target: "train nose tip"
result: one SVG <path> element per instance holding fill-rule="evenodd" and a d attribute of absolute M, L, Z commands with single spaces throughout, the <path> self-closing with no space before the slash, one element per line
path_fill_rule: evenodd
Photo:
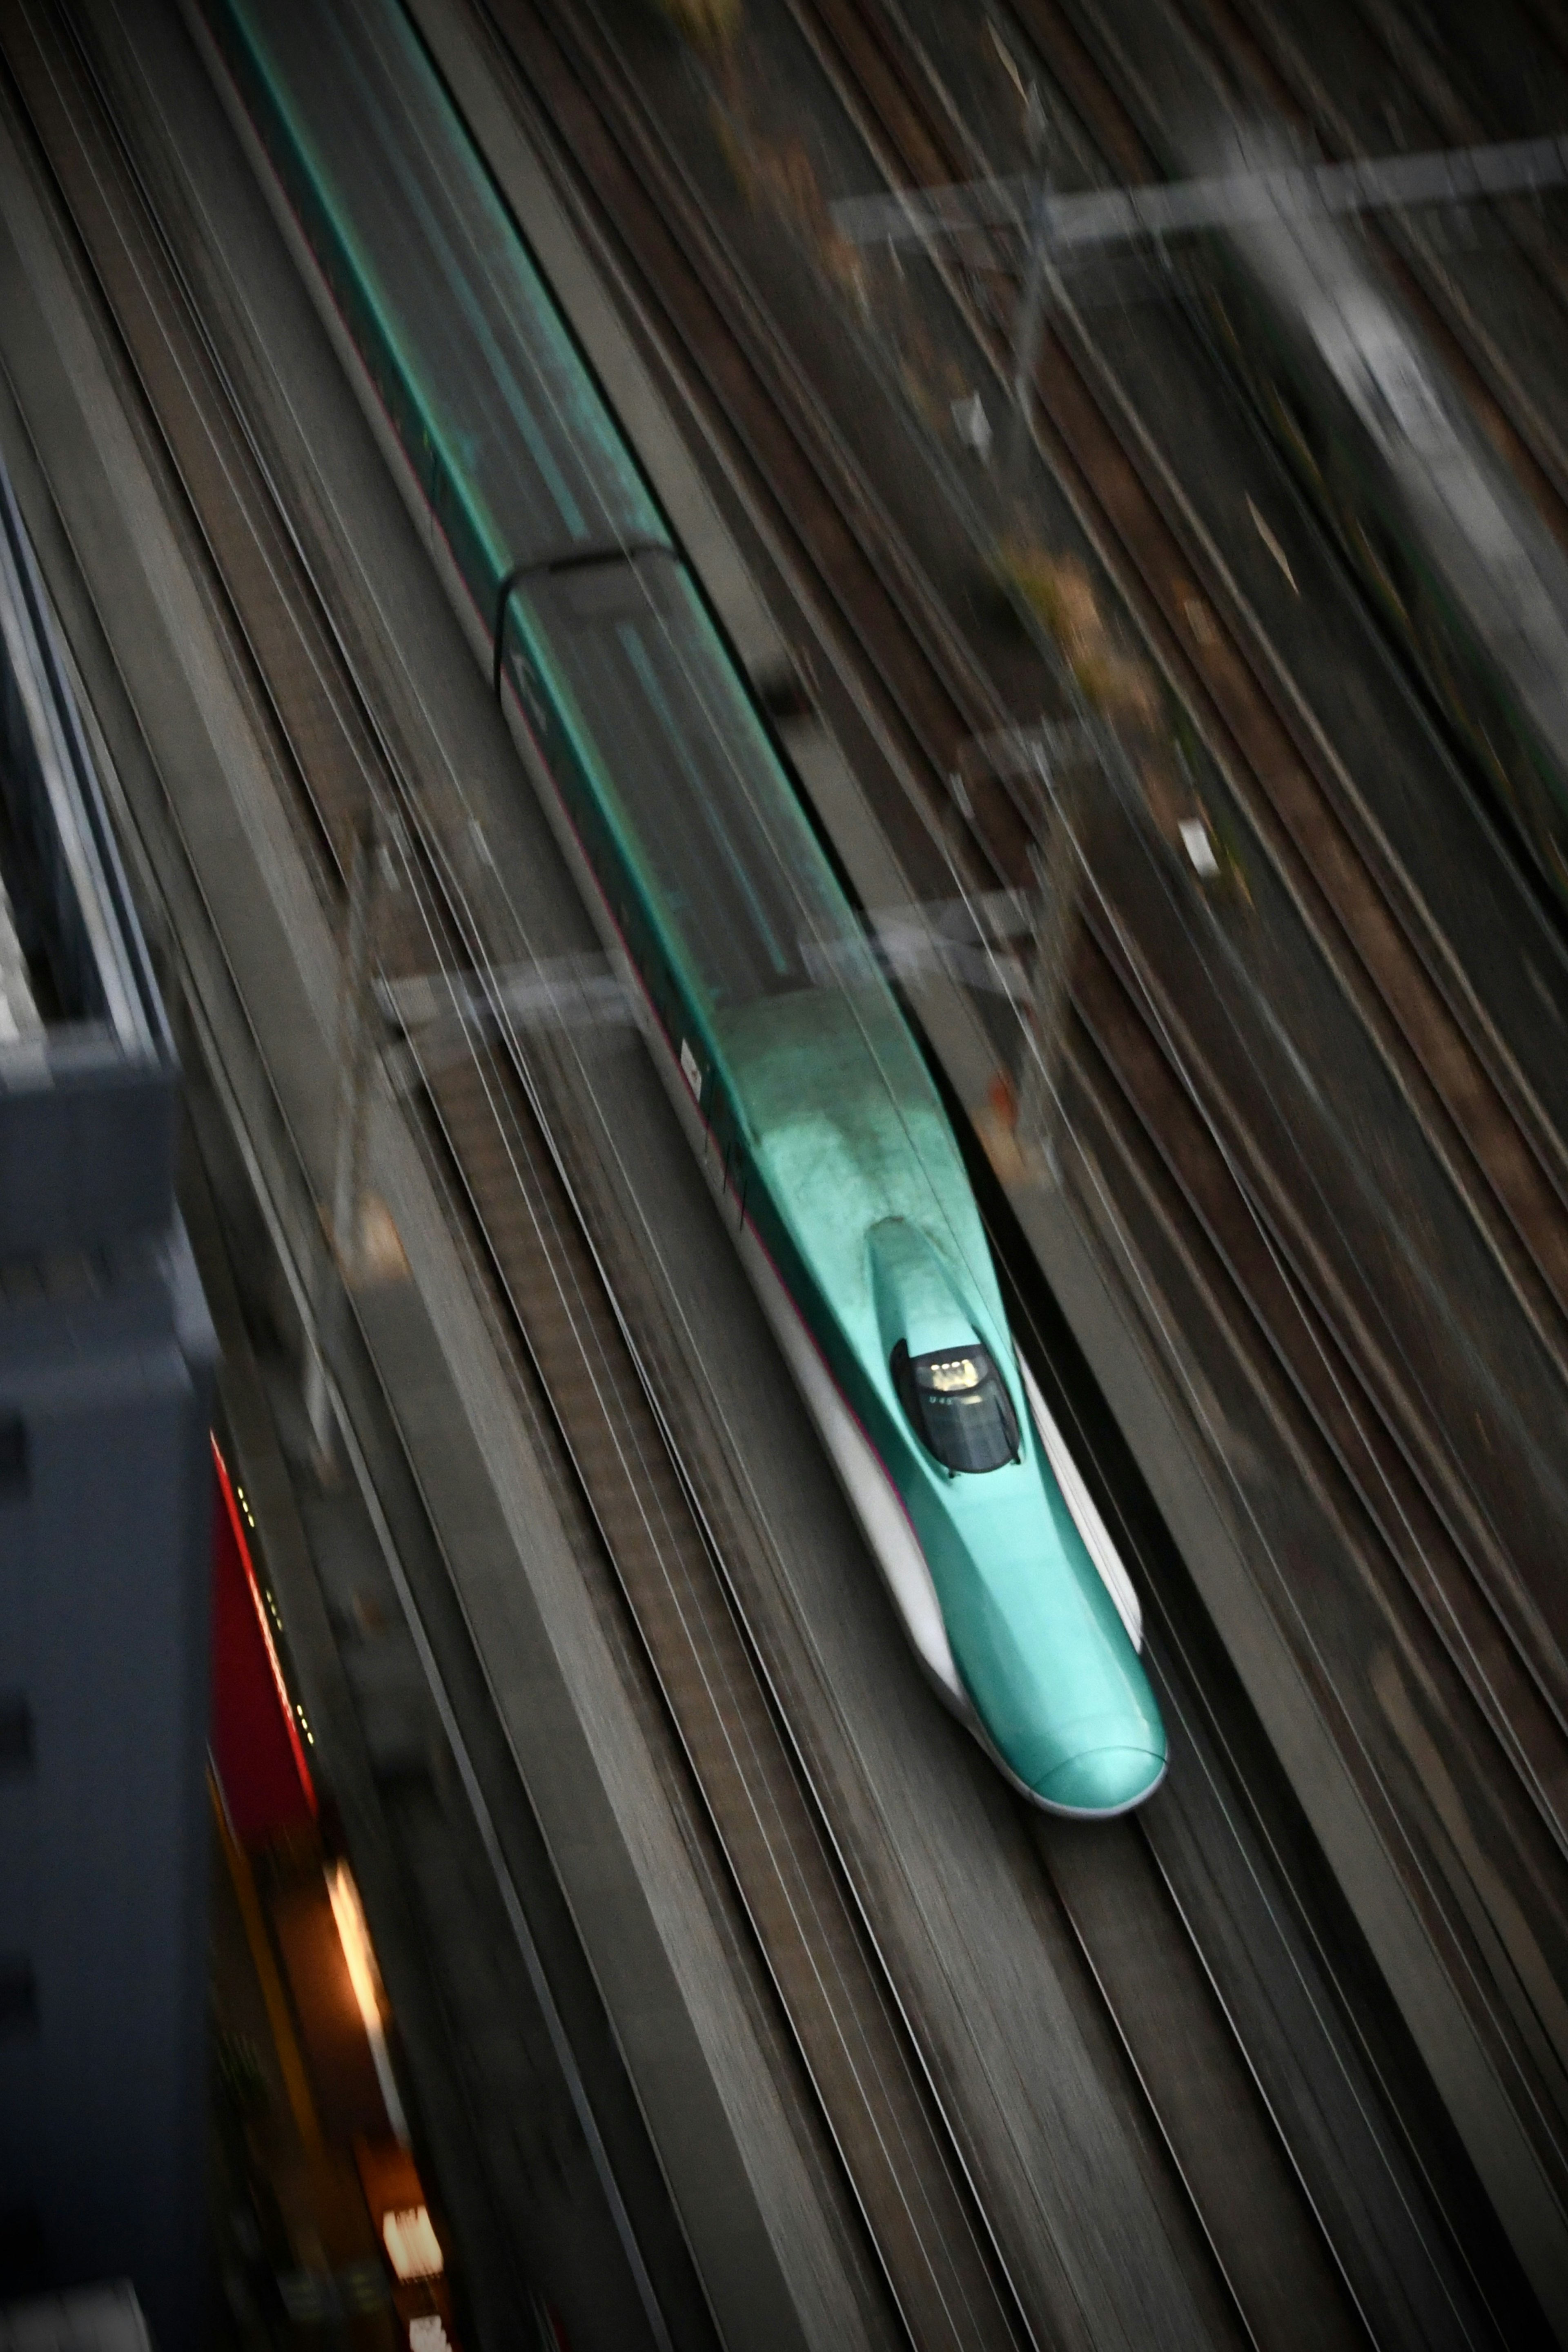
<path fill-rule="evenodd" d="M 1038 1784 L 1036 1792 L 1041 1803 L 1053 1811 L 1086 1817 L 1108 1817 L 1128 1811 L 1151 1794 L 1165 1775 L 1166 1756 L 1137 1747 L 1098 1748 L 1075 1757 L 1054 1769 Z"/>

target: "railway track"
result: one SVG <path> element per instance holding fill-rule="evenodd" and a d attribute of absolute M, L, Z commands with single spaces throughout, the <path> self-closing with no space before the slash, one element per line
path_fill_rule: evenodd
<path fill-rule="evenodd" d="M 1554 1075 L 1556 1046 L 1524 1045 L 1489 993 L 1488 974 L 1470 970 L 1346 771 L 1346 761 L 1308 742 L 1322 795 L 1339 804 L 1346 837 L 1447 1012 L 1434 1020 L 1402 1003 L 1397 987 L 1380 986 L 1416 1054 L 1442 1070 L 1444 1029 L 1464 1031 L 1486 1085 L 1478 1094 L 1457 1058 L 1440 1090 L 1481 1165 L 1487 1154 L 1476 1139 L 1494 1124 L 1500 1139 L 1509 1123 L 1546 1182 L 1525 1201 L 1493 1165 L 1490 1181 L 1552 1289 L 1560 1247 L 1548 1231 L 1563 1207 L 1564 1111 Z M 1129 24 L 1113 26 L 1094 0 L 1019 0 L 1012 13 L 1023 40 L 1061 86 L 1113 168 L 1155 179 L 1174 149 L 1160 150 L 1161 112 L 1149 83 L 1132 65 Z M 1366 152 L 1345 113 L 1326 95 L 1298 36 L 1251 0 L 1194 0 L 1193 7 L 1167 12 L 1197 48 L 1213 79 L 1216 106 L 1223 90 L 1238 104 L 1260 102 L 1322 137 L 1335 156 Z M 1495 391 L 1485 382 L 1486 340 L 1479 320 L 1445 313 L 1415 277 L 1406 248 L 1421 246 L 1420 227 L 1402 223 L 1397 237 L 1372 221 L 1366 235 L 1474 404 L 1487 436 L 1507 452 L 1553 530 L 1568 537 L 1568 509 L 1531 446 L 1532 405 L 1514 373 Z M 1478 122 L 1456 103 L 1420 127 L 1436 143 L 1473 134 Z M 1503 206 L 1533 267 L 1542 262 L 1541 223 L 1528 207 Z M 1556 265 L 1541 284 L 1552 309 L 1561 309 L 1565 287 Z M 1190 115 L 1196 101 L 1189 85 L 1174 103 Z M 1099 62 L 1083 39 L 1091 26 L 1099 37 Z M 1520 894 L 1520 921 L 1532 920 L 1524 894 Z"/>
<path fill-rule="evenodd" d="M 536 1417 L 554 1427 L 565 1472 L 597 1538 L 600 1597 L 634 1637 L 668 1727 L 687 1805 L 696 1807 L 800 2070 L 800 2095 L 815 2105 L 839 2168 L 845 2225 L 862 2236 L 885 2288 L 884 2326 L 923 2346 L 1016 2346 L 1035 2340 L 896 1994 L 879 1958 L 726 1572 L 725 1540 L 700 1501 L 553 1139 L 548 1109 L 514 1041 L 497 1040 L 426 1075 L 429 1123 L 487 1273 L 495 1314 Z M 14 8 L 4 19 L 5 62 L 212 561 L 328 900 L 342 901 L 356 826 L 373 805 L 401 874 L 385 896 L 378 953 L 384 976 L 485 970 L 485 951 L 430 814 L 403 773 L 288 521 L 132 161 L 134 152 L 71 33 L 46 8 Z"/>
<path fill-rule="evenodd" d="M 1427 11 L 1419 26 L 1392 0 L 1340 12 L 1314 28 L 1343 42 L 1333 88 L 1287 6 L 1259 6 L 1256 0 L 1195 0 L 1185 19 L 1242 102 L 1266 105 L 1336 156 L 1366 153 L 1380 132 L 1409 146 L 1479 143 L 1502 111 L 1483 112 L 1440 53 L 1439 18 Z M 1488 436 L 1504 451 L 1554 534 L 1568 545 L 1568 414 L 1516 344 L 1512 301 L 1490 300 L 1468 279 L 1463 238 L 1407 215 L 1395 226 L 1368 225 L 1371 242 L 1474 407 Z M 1504 269 L 1518 276 L 1526 302 L 1552 315 L 1561 334 L 1568 331 L 1568 277 L 1558 239 L 1538 206 L 1505 202 L 1490 209 L 1492 268 L 1500 248 Z M 1400 91 L 1397 111 L 1379 122 L 1360 93 L 1379 83 Z M 1541 120 L 1558 119 L 1548 102 Z"/>

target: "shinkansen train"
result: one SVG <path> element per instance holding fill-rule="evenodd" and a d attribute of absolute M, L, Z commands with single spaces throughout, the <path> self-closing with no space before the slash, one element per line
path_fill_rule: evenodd
<path fill-rule="evenodd" d="M 1165 1730 L 1140 1658 L 1132 1589 L 1010 1336 L 976 1203 L 932 1077 L 800 804 L 768 730 L 674 538 L 417 36 L 393 0 L 188 0 L 191 22 L 506 718 L 601 938 L 634 971 L 656 1062 L 926 1675 L 1016 1787 L 1038 1806 L 1071 1816 L 1115 1815 L 1147 1798 L 1166 1770 Z"/>
<path fill-rule="evenodd" d="M 1261 406 L 1301 478 L 1473 753 L 1490 788 L 1555 889 L 1568 897 L 1568 557 L 1477 422 L 1356 232 L 1322 212 L 1283 211 L 1231 225 L 1207 250 L 1201 308 Z M 1285 159 L 1261 134 L 1240 137 L 1210 168 L 1259 168 Z"/>

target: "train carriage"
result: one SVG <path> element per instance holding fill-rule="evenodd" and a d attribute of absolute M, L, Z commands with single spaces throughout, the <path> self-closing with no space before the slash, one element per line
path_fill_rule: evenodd
<path fill-rule="evenodd" d="M 1065 1813 L 1104 1816 L 1142 1801 L 1165 1771 L 1165 1730 L 1123 1611 L 1129 1588 L 1014 1349 L 975 1201 L 936 1087 L 678 546 L 412 26 L 392 0 L 345 0 L 303 12 L 285 0 L 191 0 L 192 21 L 406 498 L 429 541 L 601 937 L 635 972 L 656 1061 L 927 1675 L 1030 1801 Z"/>

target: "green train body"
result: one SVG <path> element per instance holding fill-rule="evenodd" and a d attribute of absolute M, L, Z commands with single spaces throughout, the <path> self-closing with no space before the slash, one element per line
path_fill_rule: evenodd
<path fill-rule="evenodd" d="M 802 811 L 747 688 L 549 294 L 411 28 L 391 0 L 350 0 L 302 13 L 284 0 L 204 0 L 208 55 L 236 118 L 265 148 L 278 204 L 411 505 L 424 525 L 600 931 L 636 972 L 658 1065 L 928 1675 L 1017 1785 L 1039 1804 L 1075 1814 L 1115 1813 L 1145 1799 L 1165 1771 L 1165 1732 L 1151 1692 L 1081 1491 L 1071 1508 L 1050 1456 L 1061 1444 L 1017 1359 L 963 1160 L 929 1073 Z"/>

